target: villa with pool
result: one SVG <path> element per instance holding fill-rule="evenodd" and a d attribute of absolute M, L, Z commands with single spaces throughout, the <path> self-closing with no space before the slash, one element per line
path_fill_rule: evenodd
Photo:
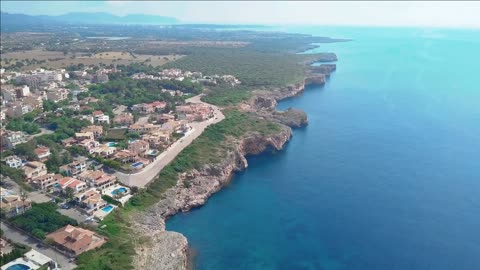
<path fill-rule="evenodd" d="M 2 266 L 0 270 L 36 270 L 41 268 L 51 270 L 57 269 L 57 263 L 47 256 L 33 249 L 26 253 L 21 257 Z"/>

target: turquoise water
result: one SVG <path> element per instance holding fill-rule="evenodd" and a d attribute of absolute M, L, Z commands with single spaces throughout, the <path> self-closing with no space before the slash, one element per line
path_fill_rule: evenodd
<path fill-rule="evenodd" d="M 103 211 L 107 213 L 108 213 L 113 210 L 113 206 L 112 205 L 108 205 L 104 207 L 103 206 L 102 211 Z"/>
<path fill-rule="evenodd" d="M 293 138 L 283 151 L 249 158 L 249 168 L 235 177 L 230 185 L 212 197 L 205 206 L 187 213 L 178 214 L 167 222 L 167 229 L 185 234 L 196 255 L 194 261 L 196 269 L 220 270 L 227 269 L 266 270 L 270 269 L 387 270 L 475 270 L 480 269 L 480 74 L 480 32 L 464 30 L 415 29 L 332 28 L 286 28 L 282 30 L 355 39 L 351 42 L 322 45 L 317 51 L 333 51 L 339 58 L 337 70 L 325 87 L 311 87 L 301 96 L 281 102 L 278 106 L 283 109 L 291 106 L 304 109 L 309 115 L 309 127 L 295 130 Z"/>
<path fill-rule="evenodd" d="M 119 187 L 121 188 L 118 188 L 112 191 L 111 194 L 115 196 L 116 195 L 119 193 L 123 193 L 122 194 L 127 192 L 127 189 L 123 187 Z"/>

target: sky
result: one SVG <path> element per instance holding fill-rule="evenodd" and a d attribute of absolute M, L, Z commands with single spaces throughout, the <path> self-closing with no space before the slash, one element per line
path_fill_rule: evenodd
<path fill-rule="evenodd" d="M 185 23 L 205 23 L 288 24 L 331 25 L 392 26 L 416 26 L 474 28 L 480 28 L 480 2 L 468 1 L 464 2 L 458 1 L 390 1 L 325 1 L 317 2 L 309 1 L 305 2 L 291 1 L 248 1 L 244 2 L 236 1 L 161 1 L 35 1 L 9 1 L 1 0 L 1 12 L 20 13 L 34 15 L 58 15 L 70 12 L 107 12 L 118 15 L 135 14 L 140 13 L 175 17 Z"/>

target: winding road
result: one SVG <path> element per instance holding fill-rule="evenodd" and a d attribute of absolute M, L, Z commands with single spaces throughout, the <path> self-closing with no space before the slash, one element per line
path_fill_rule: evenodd
<path fill-rule="evenodd" d="M 149 164 L 141 171 L 137 173 L 129 174 L 118 172 L 115 173 L 119 181 L 126 185 L 131 186 L 144 187 L 158 175 L 163 168 L 167 165 L 186 147 L 195 139 L 203 133 L 204 129 L 210 125 L 222 121 L 225 117 L 218 107 L 202 102 L 200 99 L 202 95 L 198 95 L 186 100 L 187 102 L 194 103 L 202 103 L 211 106 L 214 110 L 214 117 L 202 122 L 194 122 L 189 125 L 193 128 L 182 138 L 174 143 L 157 157 L 153 162 Z"/>

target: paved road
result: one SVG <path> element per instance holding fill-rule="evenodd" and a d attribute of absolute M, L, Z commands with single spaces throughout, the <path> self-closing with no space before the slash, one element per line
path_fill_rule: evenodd
<path fill-rule="evenodd" d="M 63 270 L 70 270 L 76 268 L 75 264 L 69 262 L 69 258 L 62 254 L 51 248 L 45 247 L 38 248 L 40 247 L 35 246 L 40 242 L 35 239 L 28 236 L 22 233 L 2 222 L 1 223 L 1 228 L 4 232 L 4 237 L 11 240 L 14 242 L 20 243 L 31 247 L 32 248 L 49 257 L 58 263 L 60 268 Z"/>
<path fill-rule="evenodd" d="M 159 155 L 155 161 L 148 165 L 140 172 L 133 174 L 126 174 L 119 172 L 115 174 L 121 182 L 127 185 L 132 186 L 144 187 L 167 165 L 186 147 L 195 139 L 202 134 L 205 128 L 212 124 L 218 123 L 225 118 L 222 112 L 215 106 L 211 105 L 214 109 L 214 117 L 208 120 L 201 122 L 194 122 L 189 125 L 193 128 L 183 137 L 174 143 L 166 150 Z M 198 95 L 186 100 L 187 102 L 196 103 L 205 103 L 200 100 L 201 95 Z"/>

